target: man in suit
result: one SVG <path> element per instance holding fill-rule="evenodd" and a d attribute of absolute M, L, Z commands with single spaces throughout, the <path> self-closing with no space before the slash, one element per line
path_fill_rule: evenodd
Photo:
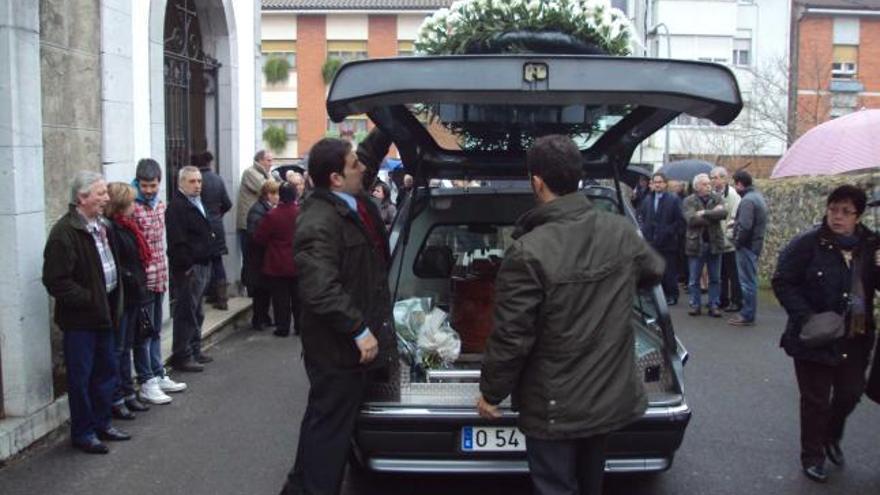
<path fill-rule="evenodd" d="M 666 267 L 662 283 L 663 290 L 669 305 L 677 304 L 679 293 L 677 281 L 678 271 L 679 246 L 685 227 L 681 201 L 678 195 L 667 192 L 668 181 L 664 174 L 656 173 L 652 176 L 651 191 L 641 202 L 638 217 L 644 237 L 665 259 Z"/>

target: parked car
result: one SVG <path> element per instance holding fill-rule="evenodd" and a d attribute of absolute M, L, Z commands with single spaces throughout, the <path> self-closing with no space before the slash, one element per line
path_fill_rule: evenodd
<path fill-rule="evenodd" d="M 467 473 L 527 472 L 524 439 L 516 427 L 517 413 L 504 401 L 499 420 L 480 419 L 475 408 L 483 346 L 490 330 L 496 271 L 517 218 L 536 204 L 526 178 L 525 151 L 536 136 L 551 133 L 571 134 L 582 149 L 585 193 L 598 207 L 636 219 L 619 186 L 636 147 L 681 112 L 727 125 L 743 107 L 735 78 L 728 68 L 711 63 L 579 55 L 491 55 L 384 59 L 355 62 L 343 66 L 330 89 L 326 108 L 335 122 L 363 112 L 393 140 L 418 188 L 401 206 L 391 232 L 393 255 L 390 277 L 401 356 L 391 373 L 373 383 L 358 418 L 354 444 L 355 462 L 378 472 Z M 606 472 L 649 472 L 669 469 L 692 414 L 685 395 L 683 368 L 688 355 L 676 338 L 660 286 L 638 294 L 632 303 L 631 323 L 636 334 L 635 353 L 650 404 L 642 419 L 609 436 Z M 447 362 L 421 350 L 404 318 L 436 309 L 447 313 L 447 320 L 461 341 L 461 351 Z M 429 184 L 437 179 L 449 181 L 456 187 L 430 188 Z"/>

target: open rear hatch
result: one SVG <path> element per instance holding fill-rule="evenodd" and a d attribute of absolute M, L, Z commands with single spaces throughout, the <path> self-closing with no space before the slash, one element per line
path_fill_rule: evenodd
<path fill-rule="evenodd" d="M 477 56 L 414 57 L 360 61 L 343 65 L 331 86 L 327 102 L 328 115 L 337 123 L 353 115 L 366 114 L 396 144 L 407 172 L 415 176 L 418 184 L 427 184 L 428 179 L 511 180 L 526 179 L 525 152 L 536 137 L 552 133 L 570 134 L 582 150 L 584 177 L 623 179 L 636 146 L 683 112 L 724 126 L 734 120 L 743 106 L 734 73 L 722 65 L 700 62 L 579 55 L 481 55 Z M 455 330 L 462 332 L 476 322 L 462 322 L 462 312 L 452 307 L 464 288 L 472 291 L 484 281 L 485 288 L 470 297 L 470 306 L 486 306 L 465 312 L 476 318 L 491 310 L 492 270 L 496 269 L 509 237 L 510 224 L 529 206 L 527 190 L 517 201 L 509 192 L 495 215 L 485 212 L 489 194 L 439 196 L 426 188 L 402 208 L 392 234 L 394 261 L 391 277 L 395 301 L 425 315 L 435 307 L 446 311 Z M 386 391 L 367 399 L 373 402 L 425 405 L 473 406 L 480 365 L 479 340 L 464 334 L 465 350 L 452 364 L 428 370 L 411 359 Z M 636 352 L 653 405 L 664 402 L 664 396 L 680 394 L 681 359 L 660 289 L 656 288 L 634 300 L 632 318 L 637 335 Z M 625 214 L 619 188 L 605 200 L 609 207 Z M 433 275 L 420 273 L 426 263 L 436 271 Z M 429 296 L 421 306 L 414 301 Z"/>

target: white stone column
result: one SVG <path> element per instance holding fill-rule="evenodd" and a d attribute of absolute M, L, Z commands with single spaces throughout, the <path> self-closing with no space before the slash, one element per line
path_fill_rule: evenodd
<path fill-rule="evenodd" d="M 0 0 L 0 234 L 0 347 L 0 378 L 4 411 L 7 417 L 25 417 L 47 406 L 53 400 L 49 310 L 48 298 L 41 282 L 42 252 L 46 235 L 43 164 L 39 0 Z"/>
<path fill-rule="evenodd" d="M 133 179 L 135 170 L 134 155 L 134 132 L 133 69 L 132 54 L 133 50 L 131 0 L 101 0 L 100 7 L 101 29 L 101 58 L 102 158 L 104 173 L 108 181 L 117 181 L 128 182 Z"/>

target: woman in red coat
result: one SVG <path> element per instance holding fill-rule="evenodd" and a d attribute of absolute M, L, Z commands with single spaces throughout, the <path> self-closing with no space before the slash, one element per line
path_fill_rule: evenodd
<path fill-rule="evenodd" d="M 254 236 L 254 242 L 266 248 L 262 266 L 262 273 L 266 276 L 271 294 L 276 326 L 275 336 L 286 337 L 290 334 L 291 313 L 294 321 L 294 333 L 299 335 L 298 306 L 296 298 L 296 270 L 294 262 L 293 242 L 296 219 L 299 211 L 296 201 L 296 189 L 290 183 L 283 183 L 279 190 L 279 203 L 277 207 L 268 212 L 258 227 Z"/>

